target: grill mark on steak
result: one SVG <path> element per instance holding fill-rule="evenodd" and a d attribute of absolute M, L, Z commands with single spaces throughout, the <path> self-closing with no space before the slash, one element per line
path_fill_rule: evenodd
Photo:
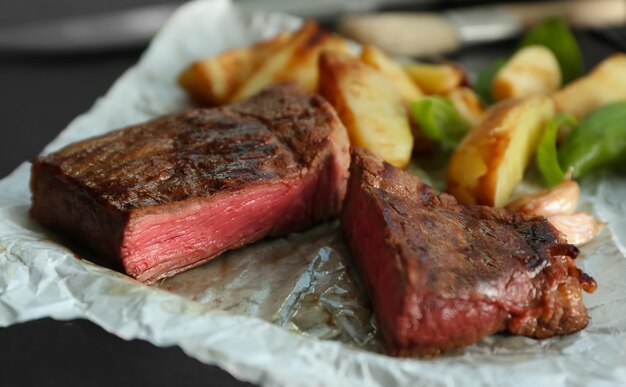
<path fill-rule="evenodd" d="M 287 84 L 270 88 L 247 100 L 215 109 L 195 109 L 167 116 L 72 144 L 50 155 L 37 158 L 33 164 L 31 182 L 33 197 L 31 215 L 44 225 L 72 234 L 101 253 L 119 259 L 127 273 L 142 281 L 150 282 L 204 262 L 222 252 L 268 236 L 278 236 L 305 229 L 316 222 L 337 215 L 345 192 L 349 161 L 347 133 L 331 106 L 319 96 L 298 90 L 295 86 Z"/>
<path fill-rule="evenodd" d="M 354 148 L 348 190 L 341 215 L 342 228 L 351 252 L 365 279 L 389 353 L 396 355 L 416 355 L 429 356 L 474 343 L 486 335 L 505 330 L 513 334 L 542 338 L 576 332 L 587 325 L 588 315 L 582 302 L 581 289 L 593 291 L 596 283 L 577 268 L 573 260 L 578 254 L 576 247 L 566 243 L 545 218 L 529 218 L 500 209 L 482 206 L 465 206 L 458 204 L 453 197 L 444 193 L 436 195 L 433 190 L 414 176 L 383 162 L 367 151 Z"/>
<path fill-rule="evenodd" d="M 54 161 L 68 176 L 84 182 L 98 196 L 102 197 L 119 209 L 130 210 L 145 206 L 185 200 L 198 195 L 208 195 L 219 191 L 238 188 L 241 184 L 283 178 L 307 166 L 294 159 L 294 153 L 304 150 L 291 148 L 279 138 L 283 133 L 268 125 L 236 113 L 236 109 L 227 107 L 219 110 L 198 109 L 167 117 L 105 136 L 97 140 L 87 140 L 77 152 L 72 152 L 76 147 L 60 151 Z M 310 144 L 311 161 L 325 144 L 323 137 L 319 143 Z M 311 122 L 304 127 L 311 128 L 317 123 Z M 116 167 L 110 169 L 105 163 Z"/>

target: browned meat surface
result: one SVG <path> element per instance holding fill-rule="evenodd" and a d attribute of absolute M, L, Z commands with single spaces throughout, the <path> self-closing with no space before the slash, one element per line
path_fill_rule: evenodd
<path fill-rule="evenodd" d="M 342 228 L 355 261 L 365 279 L 388 350 L 393 355 L 418 355 L 427 356 L 471 344 L 492 333 L 503 331 L 536 338 L 541 338 L 572 333 L 584 328 L 589 321 L 581 296 L 581 290 L 594 291 L 595 282 L 575 267 L 573 260 L 578 254 L 576 247 L 565 243 L 545 218 L 525 218 L 502 209 L 480 206 L 462 206 L 451 196 L 444 193 L 437 195 L 416 177 L 383 162 L 368 152 L 356 148 L 352 154 L 351 174 L 341 219 Z"/>
<path fill-rule="evenodd" d="M 319 96 L 303 92 L 289 84 L 270 88 L 245 101 L 216 109 L 197 109 L 171 115 L 72 144 L 57 152 L 37 159 L 33 162 L 31 183 L 32 199 L 31 215 L 44 225 L 62 231 L 105 255 L 118 260 L 128 274 L 143 282 L 151 282 L 197 265 L 223 252 L 269 236 L 278 236 L 305 229 L 314 223 L 338 214 L 345 193 L 349 161 L 347 133 L 330 105 Z"/>

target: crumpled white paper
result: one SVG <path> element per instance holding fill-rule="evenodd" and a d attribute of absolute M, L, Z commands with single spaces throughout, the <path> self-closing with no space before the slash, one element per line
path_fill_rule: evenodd
<path fill-rule="evenodd" d="M 583 181 L 583 204 L 608 224 L 601 236 L 583 248 L 579 265 L 598 280 L 599 290 L 584 299 L 592 317 L 589 327 L 578 334 L 540 341 L 519 337 L 492 336 L 464 350 L 434 359 L 396 359 L 335 341 L 317 339 L 268 322 L 261 312 L 220 304 L 226 311 L 217 310 L 215 303 L 205 303 L 206 294 L 195 297 L 182 291 L 178 294 L 138 283 L 125 276 L 77 257 L 51 234 L 29 219 L 30 195 L 28 188 L 29 164 L 23 164 L 12 174 L 0 182 L 0 327 L 47 316 L 59 319 L 86 318 L 125 339 L 140 338 L 161 346 L 178 345 L 189 355 L 207 363 L 216 364 L 241 379 L 267 386 L 390 386 L 397 385 L 428 386 L 495 386 L 506 385 L 567 386 L 626 385 L 626 178 L 613 176 L 596 176 Z M 175 84 L 176 75 L 192 60 L 210 55 L 230 47 L 241 46 L 272 35 L 278 31 L 298 27 L 300 20 L 282 15 L 257 15 L 251 18 L 242 18 L 228 1 L 215 0 L 188 3 L 177 12 L 158 35 L 137 65 L 127 71 L 89 112 L 77 118 L 44 152 L 50 152 L 74 141 L 180 109 L 188 102 Z M 297 243 L 301 235 L 273 241 L 277 249 Z M 308 235 L 333 238 L 325 233 L 334 225 L 329 224 L 310 231 Z M 324 247 L 315 253 L 321 260 L 333 253 Z M 177 283 L 161 283 L 164 290 Z"/>

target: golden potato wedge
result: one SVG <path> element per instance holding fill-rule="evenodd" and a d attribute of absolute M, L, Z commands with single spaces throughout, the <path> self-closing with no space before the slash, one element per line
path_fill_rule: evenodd
<path fill-rule="evenodd" d="M 411 104 L 423 96 L 424 94 L 417 84 L 407 75 L 400 64 L 395 62 L 390 58 L 381 50 L 371 45 L 364 45 L 361 54 L 361 60 L 365 63 L 375 68 L 384 74 L 396 88 L 400 94 L 407 109 L 414 139 L 414 152 L 422 152 L 432 148 L 433 144 L 421 131 L 414 121 L 411 111 Z"/>
<path fill-rule="evenodd" d="M 324 49 L 329 49 L 348 52 L 347 42 L 345 39 L 325 31 L 315 22 L 307 22 L 300 30 L 296 31 L 287 44 L 261 64 L 240 88 L 233 95 L 232 100 L 239 100 L 252 96 L 268 85 L 284 81 L 295 81 L 305 90 L 313 92 L 317 90 L 319 76 L 318 63 L 319 53 Z"/>
<path fill-rule="evenodd" d="M 465 137 L 452 156 L 448 168 L 448 191 L 461 202 L 467 204 L 480 204 L 500 207 L 505 204 L 517 183 L 523 178 L 523 174 L 541 136 L 545 125 L 554 115 L 555 110 L 553 101 L 547 96 L 538 96 L 523 100 L 510 99 L 494 105 L 487 113 L 482 122 Z"/>
<path fill-rule="evenodd" d="M 338 114 L 348 131 L 352 145 L 360 146 L 371 151 L 391 164 L 400 167 L 405 167 L 410 160 L 413 142 L 409 121 L 405 106 L 398 90 L 392 85 L 384 74 L 347 53 L 328 51 L 324 51 L 320 57 L 320 76 L 319 91 L 335 108 Z"/>
<path fill-rule="evenodd" d="M 492 85 L 491 93 L 494 100 L 498 101 L 511 98 L 525 98 L 538 95 L 547 95 L 552 93 L 558 89 L 561 85 L 562 77 L 558 61 L 552 51 L 543 46 L 536 45 L 522 48 L 516 52 L 498 72 L 494 78 Z"/>
<path fill-rule="evenodd" d="M 414 63 L 403 66 L 405 71 L 413 81 L 424 93 L 442 95 L 460 86 L 464 80 L 465 76 L 461 69 L 450 64 L 446 63 L 436 64 Z"/>
<path fill-rule="evenodd" d="M 485 111 L 480 99 L 472 89 L 467 87 L 460 87 L 450 91 L 446 95 L 450 100 L 460 115 L 469 123 L 472 128 L 477 126 L 483 118 Z"/>
<path fill-rule="evenodd" d="M 187 92 L 193 98 L 199 103 L 210 106 L 219 105 L 227 103 L 233 94 L 244 82 L 267 58 L 271 56 L 287 43 L 292 33 L 284 32 L 271 39 L 257 43 L 249 47 L 230 49 L 215 56 L 194 62 L 184 71 L 179 75 L 178 82 Z"/>
<path fill-rule="evenodd" d="M 626 99 L 626 53 L 617 53 L 606 59 L 598 65 L 587 75 L 576 80 L 553 94 L 553 98 L 556 104 L 557 110 L 561 112 L 569 112 L 580 118 L 584 117 L 588 113 L 596 108 L 607 104 L 613 102 Z"/>
<path fill-rule="evenodd" d="M 400 64 L 395 62 L 379 49 L 370 45 L 364 45 L 361 54 L 361 60 L 365 63 L 377 69 L 385 75 L 393 84 L 397 88 L 407 107 L 416 100 L 423 96 L 422 92 L 419 88 L 403 70 Z"/>

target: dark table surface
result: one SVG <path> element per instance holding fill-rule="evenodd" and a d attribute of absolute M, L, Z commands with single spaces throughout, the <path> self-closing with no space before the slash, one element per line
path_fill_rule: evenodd
<path fill-rule="evenodd" d="M 135 386 L 139 385 L 164 386 L 248 386 L 216 367 L 203 364 L 187 356 L 177 347 L 159 348 L 140 340 L 126 341 L 108 333 L 88 320 L 77 320 L 66 322 L 44 319 L 0 329 L 0 386 Z M 59 56 L 19 56 L 0 53 L 0 177 L 7 175 L 22 162 L 32 159 L 76 116 L 87 110 L 99 96 L 103 95 L 113 82 L 126 69 L 137 61 L 142 48 L 87 55 Z M 15 23 L 119 9 L 133 5 L 164 3 L 164 0 L 144 0 L 95 2 L 80 0 L 3 0 L 0 4 L 0 27 Z M 508 53 L 514 46 L 512 42 L 504 42 L 499 44 L 465 50 L 451 57 L 475 69 Z M 606 41 L 586 32 L 578 32 L 577 36 L 585 54 L 587 68 L 591 67 L 615 50 Z"/>

